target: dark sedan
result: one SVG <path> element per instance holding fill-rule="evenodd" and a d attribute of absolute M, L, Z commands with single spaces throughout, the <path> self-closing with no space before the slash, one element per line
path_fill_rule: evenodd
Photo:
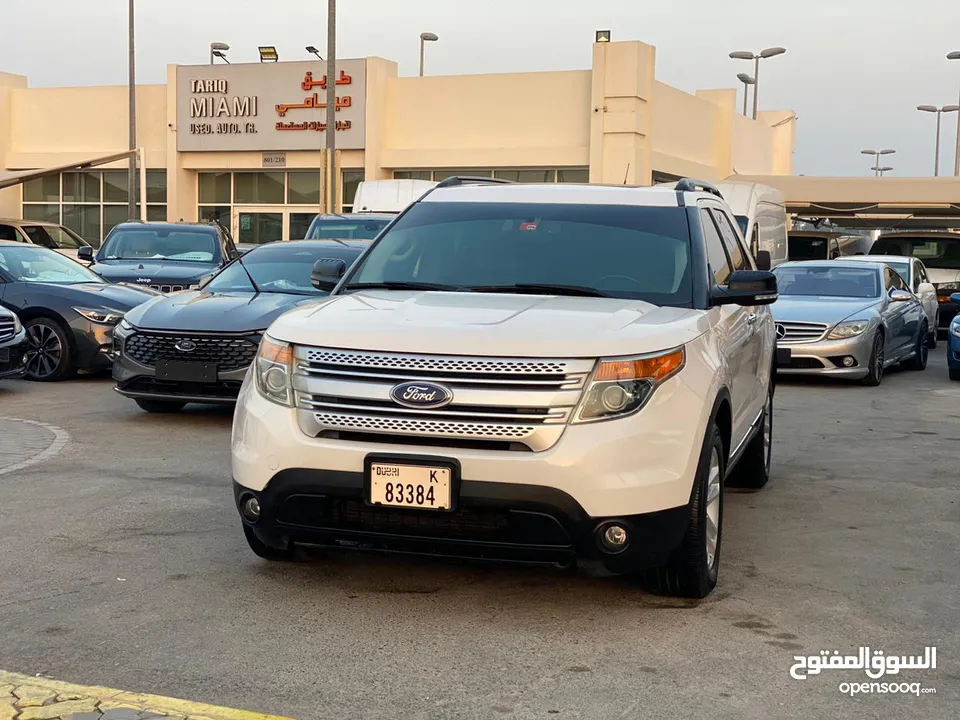
<path fill-rule="evenodd" d="M 165 293 L 188 289 L 198 284 L 237 257 L 239 253 L 226 231 L 217 225 L 204 223 L 128 222 L 113 227 L 94 258 L 92 249 L 80 249 L 78 259 L 94 262 L 90 268 L 107 280 L 148 286 Z"/>
<path fill-rule="evenodd" d="M 315 262 L 322 258 L 339 258 L 350 266 L 369 243 L 361 240 L 301 240 L 257 246 L 220 272 L 199 289 L 158 298 L 127 314 L 115 337 L 114 376 L 118 393 L 134 399 L 147 412 L 177 412 L 189 403 L 234 403 L 248 368 L 256 356 L 262 333 L 281 313 L 328 294 L 313 287 L 311 275 Z"/>
<path fill-rule="evenodd" d="M 113 329 L 126 312 L 159 294 L 153 290 L 109 283 L 77 262 L 49 249 L 0 240 L 0 304 L 17 313 L 26 331 L 27 347 L 27 377 L 32 380 L 51 381 L 71 377 L 77 370 L 94 371 L 110 367 Z"/>

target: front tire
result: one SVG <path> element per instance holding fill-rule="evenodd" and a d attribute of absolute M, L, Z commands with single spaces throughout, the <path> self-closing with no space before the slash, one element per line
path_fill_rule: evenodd
<path fill-rule="evenodd" d="M 75 374 L 74 355 L 67 330 L 57 321 L 51 318 L 41 317 L 24 322 L 27 338 L 27 366 L 26 378 L 33 381 L 52 382 L 70 378 Z"/>
<path fill-rule="evenodd" d="M 186 403 L 171 401 L 165 401 L 143 398 L 138 398 L 134 400 L 142 410 L 152 413 L 175 413 L 181 411 Z"/>
<path fill-rule="evenodd" d="M 917 371 L 921 371 L 925 370 L 927 365 L 929 352 L 928 333 L 928 328 L 925 322 L 921 326 L 915 345 L 915 351 L 913 357 L 903 363 L 904 367 L 910 370 Z"/>
<path fill-rule="evenodd" d="M 726 486 L 739 489 L 758 490 L 762 488 L 769 482 L 772 456 L 774 390 L 773 382 L 771 381 L 760 427 L 726 481 Z"/>
<path fill-rule="evenodd" d="M 953 381 L 960 381 L 960 369 L 950 368 L 949 371 L 949 379 Z"/>
<path fill-rule="evenodd" d="M 879 329 L 875 334 L 871 353 L 869 361 L 869 374 L 861 380 L 863 385 L 874 387 L 881 384 L 884 372 L 884 361 L 885 357 L 884 348 L 884 333 Z"/>
<path fill-rule="evenodd" d="M 723 487 L 726 453 L 719 428 L 715 421 L 709 429 L 697 471 L 693 493 L 689 507 L 690 514 L 686 532 L 680 544 L 673 552 L 665 565 L 647 571 L 646 580 L 651 590 L 661 594 L 698 599 L 704 598 L 713 590 L 717 583 L 722 534 L 723 502 Z"/>

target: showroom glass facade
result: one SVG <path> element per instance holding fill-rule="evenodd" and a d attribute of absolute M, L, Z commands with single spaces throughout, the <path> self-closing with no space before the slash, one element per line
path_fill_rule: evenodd
<path fill-rule="evenodd" d="M 46 221 L 65 225 L 97 248 L 113 226 L 129 219 L 127 186 L 128 174 L 126 170 L 66 172 L 42 177 L 24 183 L 22 187 L 22 215 L 24 219 Z M 165 170 L 146 170 L 147 220 L 167 220 L 167 179 Z M 141 211 L 137 203 L 137 218 Z"/>
<path fill-rule="evenodd" d="M 323 184 L 320 169 L 298 169 L 297 170 L 198 172 L 198 216 L 199 220 L 216 221 L 231 229 L 236 242 L 243 244 L 258 244 L 289 239 L 303 239 L 321 204 Z M 341 180 L 343 212 L 350 212 L 358 184 L 363 180 L 364 170 L 342 170 Z"/>

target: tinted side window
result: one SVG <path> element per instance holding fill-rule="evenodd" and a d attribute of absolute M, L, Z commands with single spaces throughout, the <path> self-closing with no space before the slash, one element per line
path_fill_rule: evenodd
<path fill-rule="evenodd" d="M 894 271 L 892 274 L 893 276 L 892 281 L 894 289 L 909 291 L 909 288 L 903 279 L 899 274 Z"/>
<path fill-rule="evenodd" d="M 23 241 L 18 235 L 13 227 L 8 225 L 0 225 L 0 240 L 13 241 Z"/>
<path fill-rule="evenodd" d="M 701 209 L 700 214 L 709 265 L 716 284 L 721 285 L 727 284 L 730 273 L 730 262 L 711 214 L 705 209 Z"/>
<path fill-rule="evenodd" d="M 927 283 L 929 282 L 927 274 L 923 265 L 919 262 L 915 264 L 916 284 L 918 287 L 920 283 Z"/>
<path fill-rule="evenodd" d="M 714 208 L 710 210 L 716 221 L 725 246 L 731 261 L 733 271 L 740 270 L 749 269 L 749 265 L 746 259 L 742 245 L 738 237 L 725 213 Z"/>

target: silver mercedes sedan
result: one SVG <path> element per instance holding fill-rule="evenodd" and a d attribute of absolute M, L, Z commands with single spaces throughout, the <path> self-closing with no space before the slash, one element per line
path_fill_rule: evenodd
<path fill-rule="evenodd" d="M 783 263 L 774 270 L 778 283 L 779 299 L 771 307 L 776 325 L 778 349 L 790 349 L 790 359 L 777 370 L 781 374 L 811 374 L 847 377 L 871 386 L 879 385 L 886 368 L 898 362 L 913 370 L 925 370 L 928 354 L 927 340 L 928 320 L 921 304 L 898 274 L 886 264 L 835 260 Z"/>

